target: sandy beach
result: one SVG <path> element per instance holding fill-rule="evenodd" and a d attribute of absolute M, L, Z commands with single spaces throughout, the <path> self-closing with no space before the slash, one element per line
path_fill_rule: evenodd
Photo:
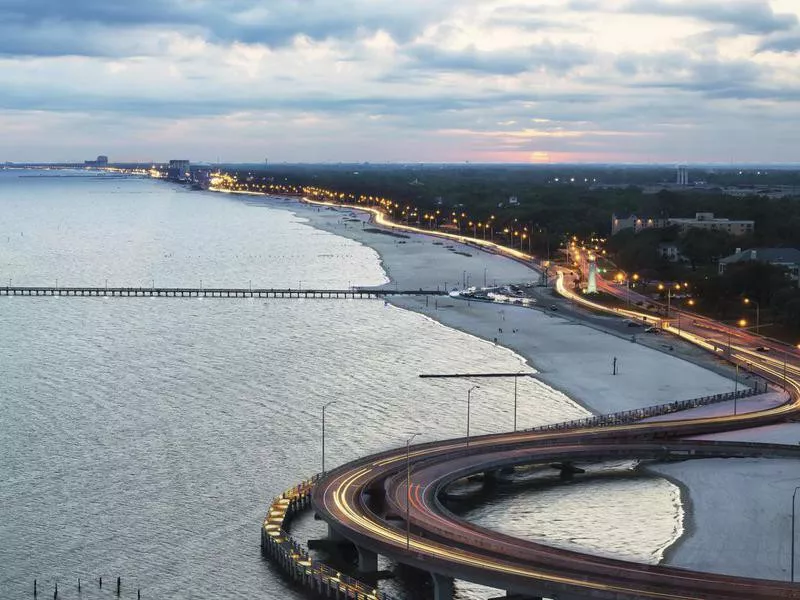
<path fill-rule="evenodd" d="M 540 290 L 538 308 L 479 302 L 447 297 L 398 296 L 389 300 L 396 306 L 421 313 L 443 324 L 508 348 L 525 358 L 537 372 L 536 377 L 598 415 L 734 390 L 727 366 L 687 344 L 639 335 L 633 344 L 630 332 L 620 327 L 620 319 L 589 314 L 569 306 L 546 290 Z M 733 573 L 758 577 L 785 577 L 789 559 L 782 559 L 788 537 L 777 535 L 785 529 L 790 507 L 786 494 L 788 475 L 794 467 L 786 461 L 693 461 L 655 466 L 651 468 L 680 487 L 686 514 L 685 535 L 667 551 L 663 563 L 695 569 Z M 353 239 L 375 250 L 391 282 L 385 286 L 406 289 L 459 289 L 466 285 L 539 283 L 540 275 L 533 267 L 462 244 L 417 234 L 389 235 L 366 221 L 368 216 L 351 209 L 335 209 L 304 204 L 294 200 L 264 199 L 270 206 L 289 209 L 314 227 Z M 778 441 L 800 436 L 799 426 L 732 433 L 728 439 Z M 740 404 L 743 411 L 756 410 L 782 402 L 781 394 L 755 397 Z M 697 409 L 697 416 L 734 410 L 731 404 Z M 782 482 L 780 501 L 770 491 L 775 480 Z M 750 560 L 755 549 L 764 554 L 760 560 Z M 612 375 L 613 358 L 617 359 L 618 375 Z M 679 358 L 679 354 L 704 366 Z"/>
<path fill-rule="evenodd" d="M 523 356 L 538 373 L 539 379 L 597 414 L 625 410 L 734 390 L 733 381 L 701 367 L 620 336 L 609 335 L 568 316 L 568 309 L 550 310 L 551 303 L 561 303 L 561 299 L 539 300 L 539 310 L 518 306 L 470 301 L 454 298 L 427 298 L 411 296 L 399 296 L 388 300 L 399 307 L 426 315 L 445 325 L 499 344 Z M 460 289 L 465 284 L 477 286 L 495 283 L 539 283 L 539 272 L 514 260 L 480 251 L 470 246 L 423 235 L 403 233 L 401 238 L 379 232 L 379 228 L 365 222 L 367 216 L 355 210 L 339 209 L 279 201 L 276 206 L 285 206 L 318 228 L 352 239 L 375 249 L 391 282 L 385 286 L 403 289 Z M 614 317 L 594 317 L 594 321 L 619 323 Z M 618 375 L 612 375 L 612 364 L 616 356 Z"/>

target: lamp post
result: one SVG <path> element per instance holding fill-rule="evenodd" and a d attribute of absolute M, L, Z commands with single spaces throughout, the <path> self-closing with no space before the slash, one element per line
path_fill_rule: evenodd
<path fill-rule="evenodd" d="M 517 386 L 517 382 L 518 378 L 522 371 L 518 371 L 514 376 L 514 403 L 513 426 L 513 431 L 516 432 L 517 430 L 517 409 L 518 403 Z"/>
<path fill-rule="evenodd" d="M 415 433 L 409 437 L 406 442 L 406 473 L 407 477 L 406 504 L 406 549 L 410 550 L 410 497 L 411 493 L 410 484 L 410 444 L 417 436 L 422 435 L 419 433 Z"/>
<path fill-rule="evenodd" d="M 756 308 L 756 320 L 755 333 L 758 334 L 760 323 L 760 302 L 746 298 L 744 300 L 744 304 L 748 305 L 755 304 Z"/>
<path fill-rule="evenodd" d="M 326 473 L 325 468 L 325 419 L 326 409 L 336 401 L 336 400 L 327 402 L 322 408 L 322 439 L 321 450 L 322 470 L 322 474 Z"/>
<path fill-rule="evenodd" d="M 475 389 L 479 389 L 481 386 L 475 385 L 468 390 L 467 397 L 467 420 L 466 427 L 467 425 L 466 440 L 466 446 L 469 447 L 470 437 L 470 414 L 471 394 Z"/>
<path fill-rule="evenodd" d="M 796 486 L 794 490 L 792 498 L 792 510 L 791 533 L 791 571 L 790 569 L 791 577 L 791 582 L 794 582 L 795 576 L 795 509 L 797 491 L 800 489 L 800 486 Z"/>

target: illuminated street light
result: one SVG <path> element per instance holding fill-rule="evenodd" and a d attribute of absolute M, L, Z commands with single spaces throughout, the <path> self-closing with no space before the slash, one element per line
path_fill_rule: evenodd
<path fill-rule="evenodd" d="M 755 304 L 756 308 L 756 322 L 755 331 L 757 335 L 760 324 L 760 302 L 746 298 L 745 297 L 743 301 L 745 305 Z"/>

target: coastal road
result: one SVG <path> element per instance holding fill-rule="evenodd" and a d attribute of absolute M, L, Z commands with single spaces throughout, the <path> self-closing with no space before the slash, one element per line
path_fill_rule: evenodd
<path fill-rule="evenodd" d="M 759 339 L 705 319 L 691 318 L 686 325 L 663 321 L 664 329 L 737 364 L 745 364 L 753 372 L 788 390 L 788 402 L 778 408 L 741 415 L 728 415 L 552 433 L 521 432 L 476 438 L 451 440 L 415 446 L 408 452 L 398 450 L 360 459 L 324 475 L 313 491 L 313 503 L 318 515 L 335 531 L 361 548 L 434 573 L 437 600 L 450 598 L 453 590 L 444 578 L 456 577 L 534 597 L 556 597 L 560 600 L 593 598 L 615 600 L 666 598 L 718 600 L 800 598 L 800 586 L 791 583 L 748 579 L 628 563 L 535 545 L 463 523 L 443 508 L 438 498 L 449 482 L 473 473 L 491 473 L 505 466 L 553 461 L 568 463 L 577 460 L 591 462 L 619 456 L 662 459 L 715 456 L 704 446 L 674 440 L 687 436 L 745 428 L 782 421 L 800 415 L 800 365 L 795 354 L 785 352 L 783 361 L 758 350 Z M 557 292 L 575 303 L 603 313 L 641 321 L 653 317 L 630 308 L 609 308 L 572 292 L 565 283 L 565 270 L 558 270 Z M 468 240 L 491 251 L 531 264 L 529 255 L 484 241 Z M 755 455 L 797 456 L 797 447 L 760 447 L 747 449 Z M 378 224 L 429 235 L 430 231 L 390 222 L 378 209 L 369 209 Z M 438 232 L 432 235 L 466 241 L 463 236 Z M 744 456 L 744 449 L 728 446 L 723 451 Z"/>
<path fill-rule="evenodd" d="M 444 509 L 438 499 L 451 481 L 475 473 L 496 471 L 504 466 L 578 461 L 589 462 L 625 457 L 665 459 L 730 455 L 750 455 L 735 447 L 713 449 L 672 440 L 691 435 L 744 428 L 778 422 L 800 414 L 800 378 L 791 372 L 785 381 L 791 401 L 775 409 L 742 415 L 730 415 L 545 434 L 516 433 L 465 439 L 416 446 L 410 450 L 407 463 L 404 450 L 373 456 L 344 466 L 324 477 L 314 490 L 314 509 L 336 531 L 361 547 L 429 571 L 538 597 L 632 599 L 656 598 L 735 599 L 800 598 L 800 586 L 787 583 L 746 579 L 616 561 L 552 548 L 515 539 L 462 522 Z M 755 354 L 752 369 L 765 378 L 782 383 L 783 375 L 771 358 Z M 800 456 L 796 447 L 774 448 L 758 445 L 747 450 L 755 455 Z M 743 351 L 732 349 L 732 359 L 744 361 Z M 406 497 L 409 501 L 407 517 L 403 510 Z M 408 537 L 405 527 L 411 525 Z"/>
<path fill-rule="evenodd" d="M 789 456 L 800 458 L 800 448 L 735 445 L 710 445 L 652 440 L 741 427 L 744 420 L 753 425 L 771 423 L 798 412 L 797 404 L 792 403 L 774 410 L 756 414 L 544 434 L 518 433 L 473 438 L 468 442 L 462 439 L 417 446 L 410 450 L 407 463 L 404 449 L 369 457 L 331 472 L 318 483 L 313 494 L 316 512 L 339 533 L 359 546 L 422 569 L 519 593 L 562 598 L 607 598 L 612 599 L 668 598 L 747 599 L 800 598 L 800 587 L 778 582 L 751 580 L 629 563 L 580 554 L 519 540 L 463 522 L 444 509 L 439 500 L 447 485 L 456 479 L 520 464 L 548 464 L 554 462 L 589 462 L 632 457 L 655 459 L 724 456 Z M 410 498 L 407 524 L 411 525 L 410 537 L 395 519 L 405 519 L 405 498 Z"/>

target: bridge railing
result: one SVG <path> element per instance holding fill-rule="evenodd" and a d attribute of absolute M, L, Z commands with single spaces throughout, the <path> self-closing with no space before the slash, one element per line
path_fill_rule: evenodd
<path fill-rule="evenodd" d="M 646 418 L 660 416 L 695 408 L 753 396 L 766 392 L 766 385 L 764 390 L 760 391 L 758 387 L 748 388 L 738 391 L 707 396 L 643 408 L 624 411 L 535 427 L 526 430 L 534 432 L 545 432 L 624 425 L 640 421 Z"/>
<path fill-rule="evenodd" d="M 312 490 L 321 475 L 315 475 L 273 499 L 262 526 L 261 535 L 261 547 L 264 554 L 289 577 L 312 592 L 324 596 L 342 597 L 354 600 L 396 600 L 395 598 L 378 590 L 375 585 L 370 585 L 347 575 L 320 561 L 311 558 L 308 549 L 290 535 L 287 528 L 292 519 L 301 511 L 310 508 Z"/>

